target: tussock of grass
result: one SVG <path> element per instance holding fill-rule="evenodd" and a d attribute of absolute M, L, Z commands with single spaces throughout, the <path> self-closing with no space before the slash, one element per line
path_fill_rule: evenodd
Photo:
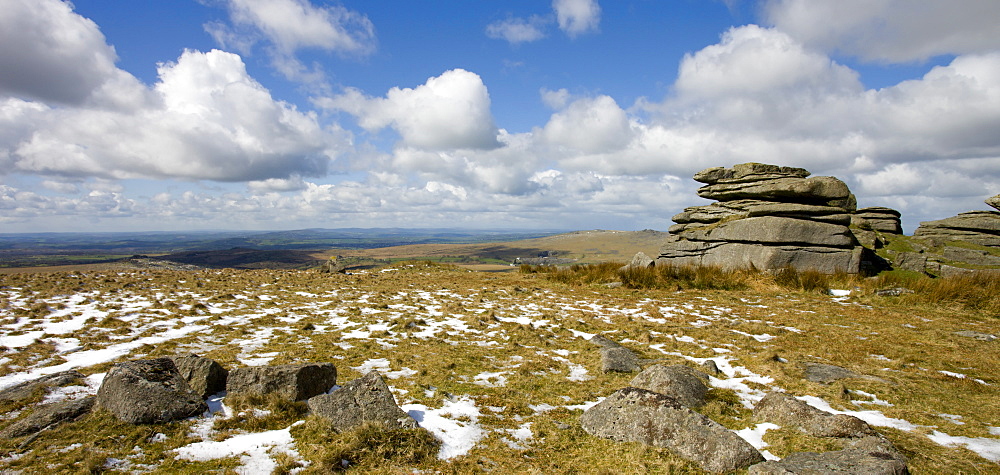
<path fill-rule="evenodd" d="M 981 271 L 940 278 L 916 277 L 891 273 L 886 273 L 879 276 L 867 286 L 871 289 L 879 289 L 901 287 L 913 290 L 913 294 L 903 295 L 898 299 L 904 304 L 925 304 L 946 305 L 970 310 L 994 313 L 1000 312 L 1000 271 Z"/>
<path fill-rule="evenodd" d="M 411 469 L 423 463 L 434 461 L 440 448 L 440 442 L 424 429 L 389 429 L 379 424 L 368 423 L 347 432 L 336 433 L 330 421 L 316 416 L 309 416 L 305 422 L 291 429 L 299 450 L 311 463 L 304 473 L 324 473 L 344 471 L 354 468 L 362 468 L 367 473 L 400 473 L 405 469 Z"/>

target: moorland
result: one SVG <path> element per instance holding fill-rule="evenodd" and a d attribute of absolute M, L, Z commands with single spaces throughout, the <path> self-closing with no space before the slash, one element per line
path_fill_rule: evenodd
<path fill-rule="evenodd" d="M 95 411 L 32 436 L 0 440 L 0 468 L 26 473 L 127 472 L 200 473 L 235 471 L 262 473 L 349 471 L 381 473 L 443 472 L 626 473 L 700 473 L 700 468 L 664 449 L 597 438 L 583 431 L 579 422 L 582 412 L 629 383 L 634 374 L 602 371 L 599 348 L 589 340 L 600 334 L 635 352 L 645 363 L 700 365 L 711 360 L 717 367 L 702 413 L 751 441 L 773 459 L 795 452 L 832 450 L 831 441 L 788 428 L 763 426 L 753 419 L 751 407 L 769 391 L 783 391 L 831 411 L 858 416 L 890 440 L 905 457 L 912 473 L 997 473 L 1000 469 L 1000 376 L 996 373 L 1000 327 L 1000 281 L 986 272 L 937 279 L 891 272 L 873 278 L 788 271 L 769 273 L 699 268 L 618 269 L 636 250 L 655 255 L 655 232 L 617 233 L 608 231 L 575 233 L 499 243 L 416 243 L 399 247 L 315 251 L 316 262 L 347 254 L 385 260 L 387 264 L 343 273 L 322 273 L 315 269 L 137 268 L 108 262 L 0 274 L 0 388 L 70 368 L 84 373 L 83 381 L 2 403 L 0 430 L 46 403 L 94 394 L 111 365 L 128 360 L 196 353 L 230 368 L 304 362 L 333 362 L 341 385 L 373 369 L 381 372 L 401 408 L 421 422 L 433 438 L 367 427 L 333 434 L 303 404 L 267 399 L 211 397 L 212 412 L 183 421 L 137 426 L 120 422 L 105 411 Z M 828 382 L 806 379 L 805 368 L 815 362 L 847 368 L 855 376 Z M 516 257 L 574 259 L 574 266 L 510 265 Z"/>

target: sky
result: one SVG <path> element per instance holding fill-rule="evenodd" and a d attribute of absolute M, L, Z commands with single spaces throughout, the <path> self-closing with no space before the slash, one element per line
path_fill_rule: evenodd
<path fill-rule="evenodd" d="M 886 206 L 902 211 L 905 231 L 912 232 L 919 222 L 987 208 L 983 200 L 1000 192 L 1000 4 L 994 0 L 481 0 L 477 1 L 195 0 L 109 2 L 105 0 L 0 0 L 0 232 L 215 230 L 264 230 L 355 227 L 666 230 L 683 207 L 705 205 L 691 176 L 701 169 L 753 161 L 800 168 L 845 180 L 863 207 Z"/>

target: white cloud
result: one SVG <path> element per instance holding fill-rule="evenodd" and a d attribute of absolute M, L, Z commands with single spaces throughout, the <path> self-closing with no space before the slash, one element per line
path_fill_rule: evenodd
<path fill-rule="evenodd" d="M 55 108 L 11 98 L 0 101 L 0 128 L 9 132 L 0 134 L 0 158 L 8 166 L 4 171 L 67 176 L 181 178 L 235 181 L 287 177 L 292 174 L 313 175 L 325 173 L 328 163 L 342 146 L 336 130 L 321 128 L 314 115 L 301 113 L 293 106 L 273 99 L 267 90 L 249 76 L 239 56 L 221 51 L 199 52 L 186 50 L 176 62 L 158 65 L 160 80 L 151 89 L 130 81 L 139 91 L 126 90 L 126 96 L 109 99 L 107 107 Z M 102 85 L 96 90 L 95 97 L 113 90 Z"/>
<path fill-rule="evenodd" d="M 543 103 L 549 108 L 557 110 L 562 109 L 569 103 L 570 95 L 567 89 L 563 88 L 555 91 L 544 88 L 540 89 L 540 96 Z"/>
<path fill-rule="evenodd" d="M 486 36 L 495 39 L 502 39 L 514 45 L 540 40 L 546 36 L 546 29 L 555 23 L 567 36 L 574 38 L 582 34 L 598 31 L 601 17 L 601 9 L 596 0 L 552 0 L 552 13 L 544 16 L 538 15 L 533 15 L 527 18 L 513 17 L 496 21 L 488 25 L 486 29 Z"/>
<path fill-rule="evenodd" d="M 477 74 L 461 69 L 454 69 L 427 80 L 425 84 L 412 88 L 391 88 L 384 98 L 365 97 L 359 90 L 349 90 L 339 96 L 317 100 L 315 104 L 325 108 L 345 111 L 357 117 L 360 125 L 371 132 L 390 126 L 402 136 L 402 146 L 429 150 L 488 149 L 499 146 L 497 139 L 498 131 L 490 111 L 490 98 L 486 87 Z"/>
<path fill-rule="evenodd" d="M 546 141 L 558 147 L 571 149 L 583 154 L 606 152 L 621 149 L 632 140 L 632 132 L 627 115 L 610 96 L 601 96 L 576 100 L 560 111 L 555 113 L 540 132 Z"/>
<path fill-rule="evenodd" d="M 1000 2 L 993 0 L 966 0 L 959 2 L 930 0 L 771 0 L 764 7 L 765 18 L 773 25 L 807 45 L 830 52 L 839 52 L 872 61 L 891 62 L 921 61 L 944 53 L 957 55 L 995 51 L 1000 45 L 1000 28 L 997 21 L 1000 16 Z"/>
<path fill-rule="evenodd" d="M 681 63 L 675 87 L 681 96 L 687 99 L 697 99 L 702 97 L 715 98 L 725 95 L 744 95 L 754 97 L 761 94 L 776 95 L 786 94 L 789 89 L 807 90 L 811 93 L 858 92 L 862 89 L 856 72 L 832 61 L 826 56 L 809 51 L 789 36 L 779 31 L 750 25 L 730 29 L 723 35 L 720 43 L 706 47 L 694 54 L 686 54 Z"/>
<path fill-rule="evenodd" d="M 581 34 L 598 30 L 601 16 L 601 9 L 596 0 L 553 0 L 552 7 L 556 14 L 559 28 L 565 32 L 571 37 L 575 37 Z"/>
<path fill-rule="evenodd" d="M 372 53 L 377 45 L 374 24 L 364 15 L 341 6 L 333 5 L 318 7 L 307 0 L 227 0 L 232 27 L 216 22 L 206 24 L 205 28 L 222 47 L 234 48 L 247 55 L 258 40 L 266 40 L 273 65 L 288 78 L 305 82 L 316 82 L 325 78 L 317 63 L 309 67 L 301 63 L 295 54 L 301 49 L 317 49 L 347 55 L 363 56 Z"/>
<path fill-rule="evenodd" d="M 70 5 L 56 0 L 6 0 L 0 10 L 0 94 L 66 104 L 81 104 L 89 98 L 92 92 L 116 73 L 114 49 L 108 45 L 96 24 L 89 20 L 73 13 Z"/>
<path fill-rule="evenodd" d="M 502 39 L 512 44 L 526 43 L 536 41 L 545 37 L 544 29 L 549 20 L 541 16 L 533 15 L 527 19 L 519 18 L 510 18 L 492 23 L 487 26 L 486 31 L 487 36 L 494 39 Z"/>

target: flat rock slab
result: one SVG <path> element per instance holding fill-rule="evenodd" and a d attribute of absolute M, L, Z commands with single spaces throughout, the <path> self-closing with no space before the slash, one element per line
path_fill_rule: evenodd
<path fill-rule="evenodd" d="M 109 411 L 121 421 L 136 424 L 161 423 L 197 416 L 209 410 L 201 396 L 193 391 L 177 370 L 172 360 L 167 357 L 148 360 L 136 360 L 114 365 L 106 375 L 97 395 L 96 405 Z"/>
<path fill-rule="evenodd" d="M 652 391 L 672 397 L 685 406 L 694 408 L 704 405 L 706 395 L 709 390 L 707 384 L 708 376 L 690 367 L 682 365 L 653 365 L 642 371 L 630 381 L 629 386 Z"/>
<path fill-rule="evenodd" d="M 37 433 L 50 426 L 74 419 L 91 411 L 97 397 L 89 396 L 81 399 L 68 400 L 36 407 L 34 411 L 3 429 L 0 433 L 0 438 L 6 439 L 25 436 Z"/>
<path fill-rule="evenodd" d="M 746 441 L 719 424 L 684 406 L 672 397 L 638 388 L 627 387 L 613 393 L 604 400 L 586 411 L 581 417 L 582 428 L 591 435 L 623 442 L 638 442 L 667 449 L 679 456 L 700 465 L 702 469 L 712 472 L 728 472 L 741 469 L 764 460 L 760 453 Z"/>
<path fill-rule="evenodd" d="M 886 440 L 880 437 L 866 437 L 850 444 L 844 450 L 822 453 L 807 452 L 793 453 L 779 461 L 770 461 L 751 466 L 748 472 L 751 475 L 833 474 L 900 475 L 909 474 L 905 458 Z"/>
<path fill-rule="evenodd" d="M 390 429 L 408 429 L 417 427 L 416 421 L 398 407 L 391 392 L 378 371 L 371 371 L 362 377 L 346 384 L 329 394 L 323 394 L 308 399 L 308 406 L 314 414 L 329 419 L 338 432 L 347 431 L 368 422 L 381 424 Z"/>
<path fill-rule="evenodd" d="M 864 376 L 842 367 L 832 365 L 817 363 L 804 363 L 805 371 L 805 379 L 812 382 L 827 384 L 843 379 L 860 378 L 864 378 Z"/>
<path fill-rule="evenodd" d="M 804 178 L 809 176 L 810 172 L 801 168 L 786 167 L 752 162 L 733 165 L 731 168 L 715 167 L 705 169 L 695 174 L 693 179 L 706 184 L 751 182 L 779 178 Z"/>
<path fill-rule="evenodd" d="M 46 388 L 57 387 L 80 381 L 85 376 L 81 373 L 74 370 L 70 370 L 47 375 L 6 388 L 0 391 L 0 400 L 5 401 L 15 401 L 27 398 L 31 396 L 41 388 Z"/>
<path fill-rule="evenodd" d="M 856 438 L 877 434 L 867 423 L 853 416 L 829 413 L 813 407 L 789 395 L 778 392 L 771 392 L 758 402 L 753 409 L 753 419 L 762 422 L 770 422 L 785 427 L 796 427 L 806 434 L 819 437 Z"/>
<path fill-rule="evenodd" d="M 968 330 L 964 330 L 953 333 L 956 335 L 964 337 L 971 338 L 982 341 L 994 341 L 998 338 L 996 335 L 973 331 Z"/>
<path fill-rule="evenodd" d="M 308 364 L 297 364 L 236 368 L 228 374 L 226 389 L 229 396 L 238 395 L 254 395 L 261 396 L 271 394 L 276 394 L 286 399 L 294 401 L 303 400 L 326 392 L 336 384 L 337 371 L 333 363 L 312 363 Z"/>

